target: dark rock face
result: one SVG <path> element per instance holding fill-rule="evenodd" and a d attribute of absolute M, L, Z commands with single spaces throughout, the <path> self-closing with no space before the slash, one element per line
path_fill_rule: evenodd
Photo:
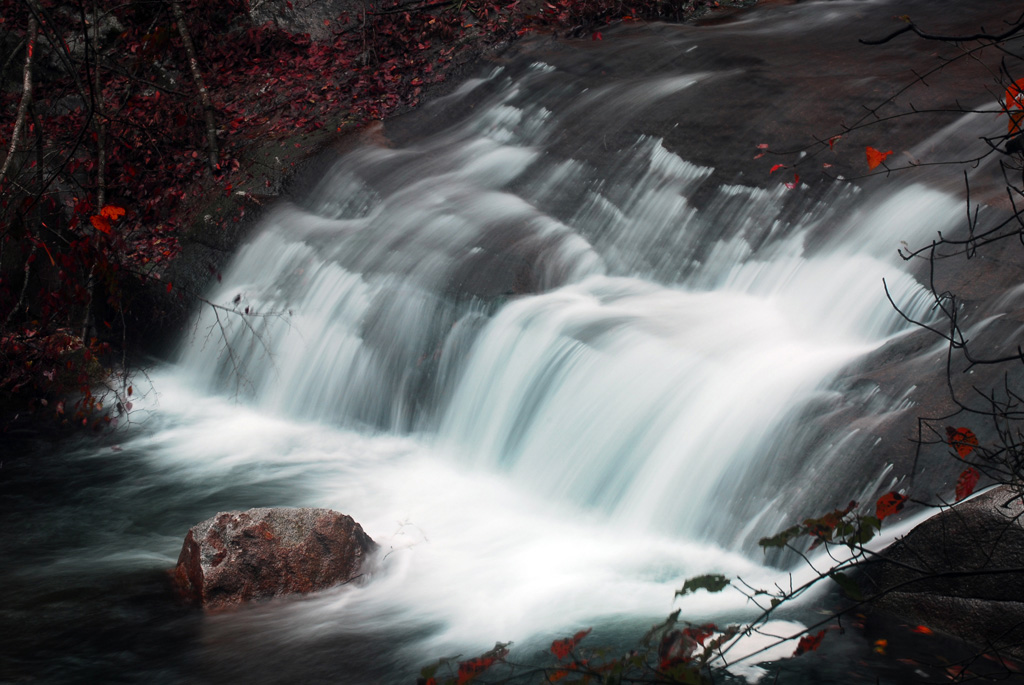
<path fill-rule="evenodd" d="M 255 599 L 320 590 L 356 578 L 364 560 L 377 546 L 352 518 L 328 509 L 255 508 L 245 511 L 223 512 L 191 528 L 186 537 L 172 578 L 183 596 L 210 609 L 216 609 Z"/>
<path fill-rule="evenodd" d="M 862 584 L 870 593 L 887 592 L 877 604 L 879 608 L 911 621 L 958 636 L 966 641 L 1024 658 L 1024 525 L 1021 520 L 1024 510 L 1020 498 L 1014 499 L 1011 489 L 1002 486 L 932 517 L 884 552 L 884 561 L 866 567 Z"/>
<path fill-rule="evenodd" d="M 250 17 L 255 25 L 260 25 L 268 21 L 272 22 L 279 28 L 291 33 L 308 34 L 314 40 L 325 40 L 333 37 L 333 33 L 338 27 L 333 24 L 342 13 L 355 14 L 365 8 L 365 3 L 361 0 L 251 0 L 250 5 Z"/>

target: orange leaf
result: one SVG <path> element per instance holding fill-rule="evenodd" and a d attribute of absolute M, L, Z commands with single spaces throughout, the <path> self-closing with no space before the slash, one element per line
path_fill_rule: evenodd
<path fill-rule="evenodd" d="M 100 212 L 100 216 L 109 219 L 116 220 L 125 215 L 125 209 L 112 205 L 105 205 Z"/>
<path fill-rule="evenodd" d="M 958 478 L 955 490 L 956 498 L 956 503 L 971 495 L 980 478 L 980 474 L 975 468 L 968 468 L 961 473 Z"/>
<path fill-rule="evenodd" d="M 808 652 L 817 650 L 819 648 L 826 631 L 821 629 L 817 634 L 813 635 L 808 634 L 800 638 L 798 645 L 793 655 L 794 657 L 799 656 Z"/>
<path fill-rule="evenodd" d="M 1024 109 L 1024 77 L 1010 84 L 1005 93 L 1005 102 L 1007 110 L 1018 109 Z"/>
<path fill-rule="evenodd" d="M 962 427 L 958 428 L 946 427 L 947 441 L 950 446 L 954 448 L 960 458 L 966 458 L 975 448 L 978 444 L 978 440 L 976 436 L 970 429 Z"/>
<path fill-rule="evenodd" d="M 577 632 L 573 637 L 554 641 L 551 646 L 551 652 L 560 660 L 566 658 L 579 642 L 590 633 L 592 629 Z"/>
<path fill-rule="evenodd" d="M 866 149 L 867 162 L 870 170 L 873 170 L 879 166 L 889 156 L 893 153 L 892 149 L 884 153 L 872 147 L 868 146 Z"/>
<path fill-rule="evenodd" d="M 912 629 L 912 632 L 927 635 L 933 634 L 933 630 L 924 625 L 918 625 Z"/>
<path fill-rule="evenodd" d="M 496 662 L 495 658 L 491 657 L 480 657 L 459 663 L 457 678 L 458 685 L 463 685 L 471 681 L 486 670 Z"/>
<path fill-rule="evenodd" d="M 906 496 L 895 492 L 891 492 L 884 495 L 877 500 L 876 507 L 876 517 L 881 521 L 890 516 L 900 511 L 903 507 L 907 499 Z"/>
<path fill-rule="evenodd" d="M 109 234 L 111 232 L 111 228 L 109 220 L 103 216 L 95 215 L 90 217 L 90 221 L 95 229 L 105 234 Z"/>
<path fill-rule="evenodd" d="M 873 652 L 883 655 L 886 653 L 886 649 L 888 645 L 888 641 L 885 639 L 878 639 L 873 644 Z"/>

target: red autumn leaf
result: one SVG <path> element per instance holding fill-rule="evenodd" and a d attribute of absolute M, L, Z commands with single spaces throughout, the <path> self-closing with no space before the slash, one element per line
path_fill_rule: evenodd
<path fill-rule="evenodd" d="M 171 292 L 173 287 L 173 283 L 169 282 L 168 282 L 166 286 L 166 292 L 170 293 Z"/>
<path fill-rule="evenodd" d="M 877 500 L 876 507 L 876 517 L 881 521 L 890 516 L 900 511 L 903 507 L 907 499 L 906 496 L 895 492 L 891 492 L 884 495 Z"/>
<path fill-rule="evenodd" d="M 970 429 L 962 427 L 958 428 L 947 427 L 946 430 L 948 443 L 957 453 L 960 458 L 966 458 L 975 448 L 978 444 L 978 440 L 975 434 Z"/>
<path fill-rule="evenodd" d="M 786 168 L 786 165 L 782 164 L 777 164 L 772 167 L 771 168 L 769 173 L 770 175 L 776 171 L 781 168 Z"/>
<path fill-rule="evenodd" d="M 116 220 L 125 215 L 125 209 L 112 205 L 105 205 L 100 212 L 100 216 L 112 220 Z"/>
<path fill-rule="evenodd" d="M 958 478 L 955 490 L 956 502 L 959 502 L 972 494 L 980 478 L 980 474 L 975 468 L 968 468 L 961 473 Z"/>
<path fill-rule="evenodd" d="M 933 630 L 924 625 L 918 625 L 912 629 L 912 632 L 927 635 L 933 634 Z"/>
<path fill-rule="evenodd" d="M 828 142 L 829 144 L 830 150 L 834 150 L 834 143 L 841 139 L 842 136 L 838 135 L 831 137 Z"/>
<path fill-rule="evenodd" d="M 1024 77 L 1010 84 L 1005 93 L 1005 102 L 1007 110 L 1018 109 L 1024 109 Z"/>
<path fill-rule="evenodd" d="M 799 185 L 800 179 L 799 173 L 794 175 L 794 181 L 785 183 L 785 187 L 790 190 L 795 189 Z"/>
<path fill-rule="evenodd" d="M 716 626 L 712 624 L 708 624 L 698 627 L 688 627 L 682 632 L 691 639 L 701 646 L 703 646 L 706 639 L 714 635 L 716 630 Z"/>
<path fill-rule="evenodd" d="M 495 657 L 480 657 L 459 663 L 457 678 L 458 685 L 464 685 L 469 682 L 489 668 L 495 661 Z"/>
<path fill-rule="evenodd" d="M 892 149 L 884 153 L 870 146 L 869 145 L 866 149 L 867 162 L 870 170 L 874 170 L 876 168 L 889 156 L 893 153 Z"/>
<path fill-rule="evenodd" d="M 603 39 L 601 32 L 595 32 L 593 33 L 592 34 L 592 40 L 594 40 L 599 41 Z"/>
<path fill-rule="evenodd" d="M 573 637 L 554 641 L 551 646 L 551 652 L 560 660 L 566 658 L 579 642 L 590 633 L 592 629 L 577 632 Z"/>
<path fill-rule="evenodd" d="M 95 229 L 105 234 L 109 234 L 111 231 L 111 226 L 108 219 L 99 215 L 90 216 L 90 221 Z"/>
<path fill-rule="evenodd" d="M 798 645 L 793 655 L 794 657 L 799 656 L 808 652 L 817 650 L 820 646 L 826 631 L 822 630 L 814 635 L 806 635 L 800 638 Z"/>

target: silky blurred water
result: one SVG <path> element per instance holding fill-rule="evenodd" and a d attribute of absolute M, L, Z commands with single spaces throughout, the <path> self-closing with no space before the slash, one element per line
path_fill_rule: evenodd
<path fill-rule="evenodd" d="M 359 148 L 333 164 L 314 187 L 270 211 L 207 298 L 223 308 L 203 308 L 174 363 L 159 364 L 137 388 L 130 420 L 99 445 L 89 440 L 24 446 L 1 466 L 5 474 L 5 565 L 0 610 L 6 636 L 1 680 L 52 682 L 411 683 L 420 666 L 443 655 L 480 653 L 498 641 L 515 641 L 516 656 L 529 662 L 555 638 L 595 624 L 596 638 L 623 645 L 675 608 L 696 622 L 745 620 L 755 609 L 739 592 L 672 598 L 686 577 L 713 571 L 765 588 L 807 569 L 767 564 L 755 541 L 802 517 L 897 485 L 890 462 L 871 452 L 871 437 L 850 427 L 827 433 L 817 420 L 841 405 L 859 410 L 863 425 L 908 405 L 842 390 L 837 378 L 910 327 L 886 302 L 881 281 L 910 316 L 929 317 L 927 293 L 894 252 L 902 240 L 914 244 L 961 225 L 962 199 L 953 189 L 922 179 L 885 183 L 767 183 L 693 160 L 655 129 L 632 125 L 750 67 L 700 58 L 703 33 L 685 26 L 612 29 L 588 60 L 650 54 L 652 30 L 665 57 L 647 64 L 640 55 L 628 80 L 524 56 L 482 74 L 420 115 L 453 123 L 392 145 Z M 164 573 L 174 565 L 186 529 L 219 511 L 261 506 L 321 506 L 351 514 L 382 547 L 360 584 L 209 617 L 171 603 Z M 775 10 L 769 20 L 704 31 L 781 33 L 863 13 L 876 4 L 833 2 Z M 951 125 L 936 141 L 975 131 L 977 119 Z M 754 680 L 765 672 L 745 663 L 731 674 Z M 792 644 L 757 661 L 791 655 Z M 787 619 L 807 621 L 812 607 Z M 31 460 L 46 452 L 44 470 Z"/>

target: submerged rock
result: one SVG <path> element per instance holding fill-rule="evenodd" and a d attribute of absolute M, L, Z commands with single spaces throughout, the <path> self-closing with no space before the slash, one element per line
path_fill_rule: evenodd
<path fill-rule="evenodd" d="M 250 600 L 319 590 L 355 579 L 367 555 L 378 547 L 351 517 L 328 509 L 312 508 L 256 508 L 245 511 L 223 512 L 191 528 L 186 537 L 172 578 L 183 596 L 207 608 L 216 609 Z"/>
<path fill-rule="evenodd" d="M 955 635 L 968 642 L 1024 658 L 1024 505 L 1009 487 L 1001 486 L 940 513 L 924 522 L 883 552 L 881 561 L 865 568 L 864 581 L 871 594 L 884 593 L 876 606 L 913 623 L 918 623 Z"/>

